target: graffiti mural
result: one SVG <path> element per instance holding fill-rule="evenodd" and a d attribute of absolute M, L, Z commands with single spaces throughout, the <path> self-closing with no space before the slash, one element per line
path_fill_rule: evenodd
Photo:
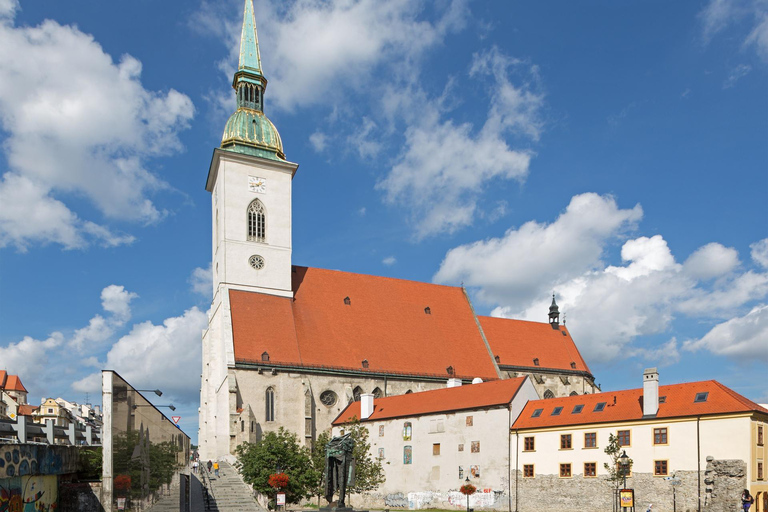
<path fill-rule="evenodd" d="M 57 475 L 40 475 L 38 476 L 25 476 L 0 479 L 0 512 L 55 512 L 58 508 Z"/>
<path fill-rule="evenodd" d="M 0 480 L 8 478 L 37 475 L 52 475 L 77 472 L 78 459 L 77 448 L 73 447 L 63 446 L 12 444 L 14 445 L 0 445 Z"/>

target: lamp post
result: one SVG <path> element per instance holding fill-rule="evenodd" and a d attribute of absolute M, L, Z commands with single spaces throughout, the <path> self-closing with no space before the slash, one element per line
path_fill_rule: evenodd
<path fill-rule="evenodd" d="M 469 503 L 470 495 L 471 494 L 467 493 L 467 512 L 470 512 Z M 465 481 L 466 486 L 467 485 L 470 485 L 470 480 L 468 476 Z"/>
<path fill-rule="evenodd" d="M 139 405 L 133 405 L 132 407 L 134 410 L 139 407 L 156 407 L 154 408 L 161 407 L 168 407 L 173 411 L 177 410 L 173 404 L 165 405 L 157 405 L 151 404 L 147 405 L 141 404 L 137 404 Z"/>
<path fill-rule="evenodd" d="M 626 479 L 630 464 L 629 458 L 626 453 L 625 449 L 622 454 L 619 458 L 623 479 L 623 486 L 626 490 Z"/>
<path fill-rule="evenodd" d="M 158 397 L 161 397 L 162 395 L 162 391 L 158 389 L 150 390 L 140 390 L 138 389 L 134 391 L 145 392 L 151 392 L 155 393 Z"/>

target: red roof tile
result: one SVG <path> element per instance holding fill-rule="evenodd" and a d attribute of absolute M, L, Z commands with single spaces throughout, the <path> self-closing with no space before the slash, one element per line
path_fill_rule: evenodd
<path fill-rule="evenodd" d="M 29 416 L 33 415 L 34 412 L 39 409 L 39 406 L 35 406 L 27 404 L 23 405 L 20 405 L 17 410 L 17 414 L 20 416 Z"/>
<path fill-rule="evenodd" d="M 10 390 L 17 391 L 27 392 L 26 388 L 22 385 L 20 378 L 16 375 L 8 375 L 5 385 L 5 389 L 6 391 Z"/>
<path fill-rule="evenodd" d="M 447 367 L 453 367 L 457 377 L 493 379 L 499 376 L 478 329 L 470 304 L 461 288 L 305 267 L 294 267 L 293 281 L 294 299 L 234 290 L 230 291 L 235 357 L 238 362 L 261 362 L 263 353 L 267 351 L 271 363 L 312 367 L 337 367 L 361 371 L 415 375 L 431 375 L 449 379 Z M 368 369 L 363 368 L 363 360 L 368 360 Z M 349 306 L 343 301 L 347 296 L 350 300 Z M 430 308 L 430 314 L 425 313 L 425 308 Z"/>
<path fill-rule="evenodd" d="M 529 401 L 523 411 L 513 425 L 513 429 L 541 428 L 611 422 L 620 422 L 639 420 L 643 418 L 643 388 L 629 390 Z M 659 386 L 659 397 L 666 397 L 659 407 L 656 418 L 667 418 L 745 412 L 756 411 L 768 414 L 768 410 L 715 381 L 707 381 Z M 693 402 L 698 393 L 708 393 L 707 400 L 702 402 Z M 601 412 L 595 412 L 595 406 L 601 402 L 606 404 Z M 580 413 L 573 414 L 574 407 L 580 404 L 584 406 Z M 552 413 L 556 407 L 562 407 L 560 414 L 554 417 Z M 531 417 L 536 409 L 543 409 L 538 417 Z"/>
<path fill-rule="evenodd" d="M 512 379 L 499 380 L 477 384 L 470 384 L 457 387 L 440 389 L 374 399 L 374 413 L 366 421 L 372 421 L 403 417 L 410 417 L 463 410 L 487 408 L 497 406 L 505 406 L 511 402 L 527 377 L 520 377 Z M 348 405 L 331 424 L 340 425 L 360 417 L 360 401 Z"/>
<path fill-rule="evenodd" d="M 479 321 L 495 356 L 499 356 L 499 365 L 504 366 L 511 366 L 535 369 L 534 358 L 538 359 L 540 369 L 546 369 L 577 371 L 591 373 L 587 365 L 581 356 L 570 334 L 564 325 L 560 325 L 558 329 L 553 329 L 549 323 L 545 323 L 479 316 Z"/>

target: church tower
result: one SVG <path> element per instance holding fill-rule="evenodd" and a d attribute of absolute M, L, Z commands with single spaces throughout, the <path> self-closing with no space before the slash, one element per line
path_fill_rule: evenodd
<path fill-rule="evenodd" d="M 227 121 L 222 138 L 221 146 L 215 150 L 209 171 L 206 189 L 212 193 L 212 268 L 214 295 L 222 291 L 222 287 L 240 289 L 291 297 L 291 209 L 292 179 L 299 165 L 286 161 L 279 132 L 263 112 L 267 81 L 262 71 L 252 0 L 245 0 L 238 70 L 233 77 L 233 87 L 236 92 L 237 108 Z"/>
<path fill-rule="evenodd" d="M 209 169 L 206 188 L 212 195 L 212 265 L 213 296 L 208 327 L 203 333 L 203 358 L 199 437 L 201 455 L 205 458 L 219 457 L 233 452 L 232 414 L 237 408 L 237 382 L 234 371 L 235 365 L 229 290 L 241 290 L 292 298 L 291 252 L 292 248 L 292 179 L 299 165 L 286 161 L 280 134 L 264 112 L 267 80 L 262 71 L 252 0 L 245 0 L 238 69 L 234 75 L 232 86 L 236 93 L 237 107 L 226 123 L 220 147 L 215 149 Z"/>

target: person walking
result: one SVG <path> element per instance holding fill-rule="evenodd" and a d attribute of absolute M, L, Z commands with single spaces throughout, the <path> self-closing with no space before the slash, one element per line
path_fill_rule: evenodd
<path fill-rule="evenodd" d="M 199 462 L 196 460 L 194 460 L 192 464 L 193 473 L 196 474 L 198 473 Z"/>
<path fill-rule="evenodd" d="M 750 494 L 748 489 L 744 489 L 744 491 L 741 496 L 743 511 L 748 512 L 751 506 L 754 502 L 754 498 Z"/>
<path fill-rule="evenodd" d="M 211 460 L 210 459 L 207 463 L 207 468 L 209 475 L 211 472 L 213 464 Z"/>
<path fill-rule="evenodd" d="M 219 478 L 219 466 L 218 462 L 214 462 L 213 465 L 214 473 L 217 479 Z"/>

